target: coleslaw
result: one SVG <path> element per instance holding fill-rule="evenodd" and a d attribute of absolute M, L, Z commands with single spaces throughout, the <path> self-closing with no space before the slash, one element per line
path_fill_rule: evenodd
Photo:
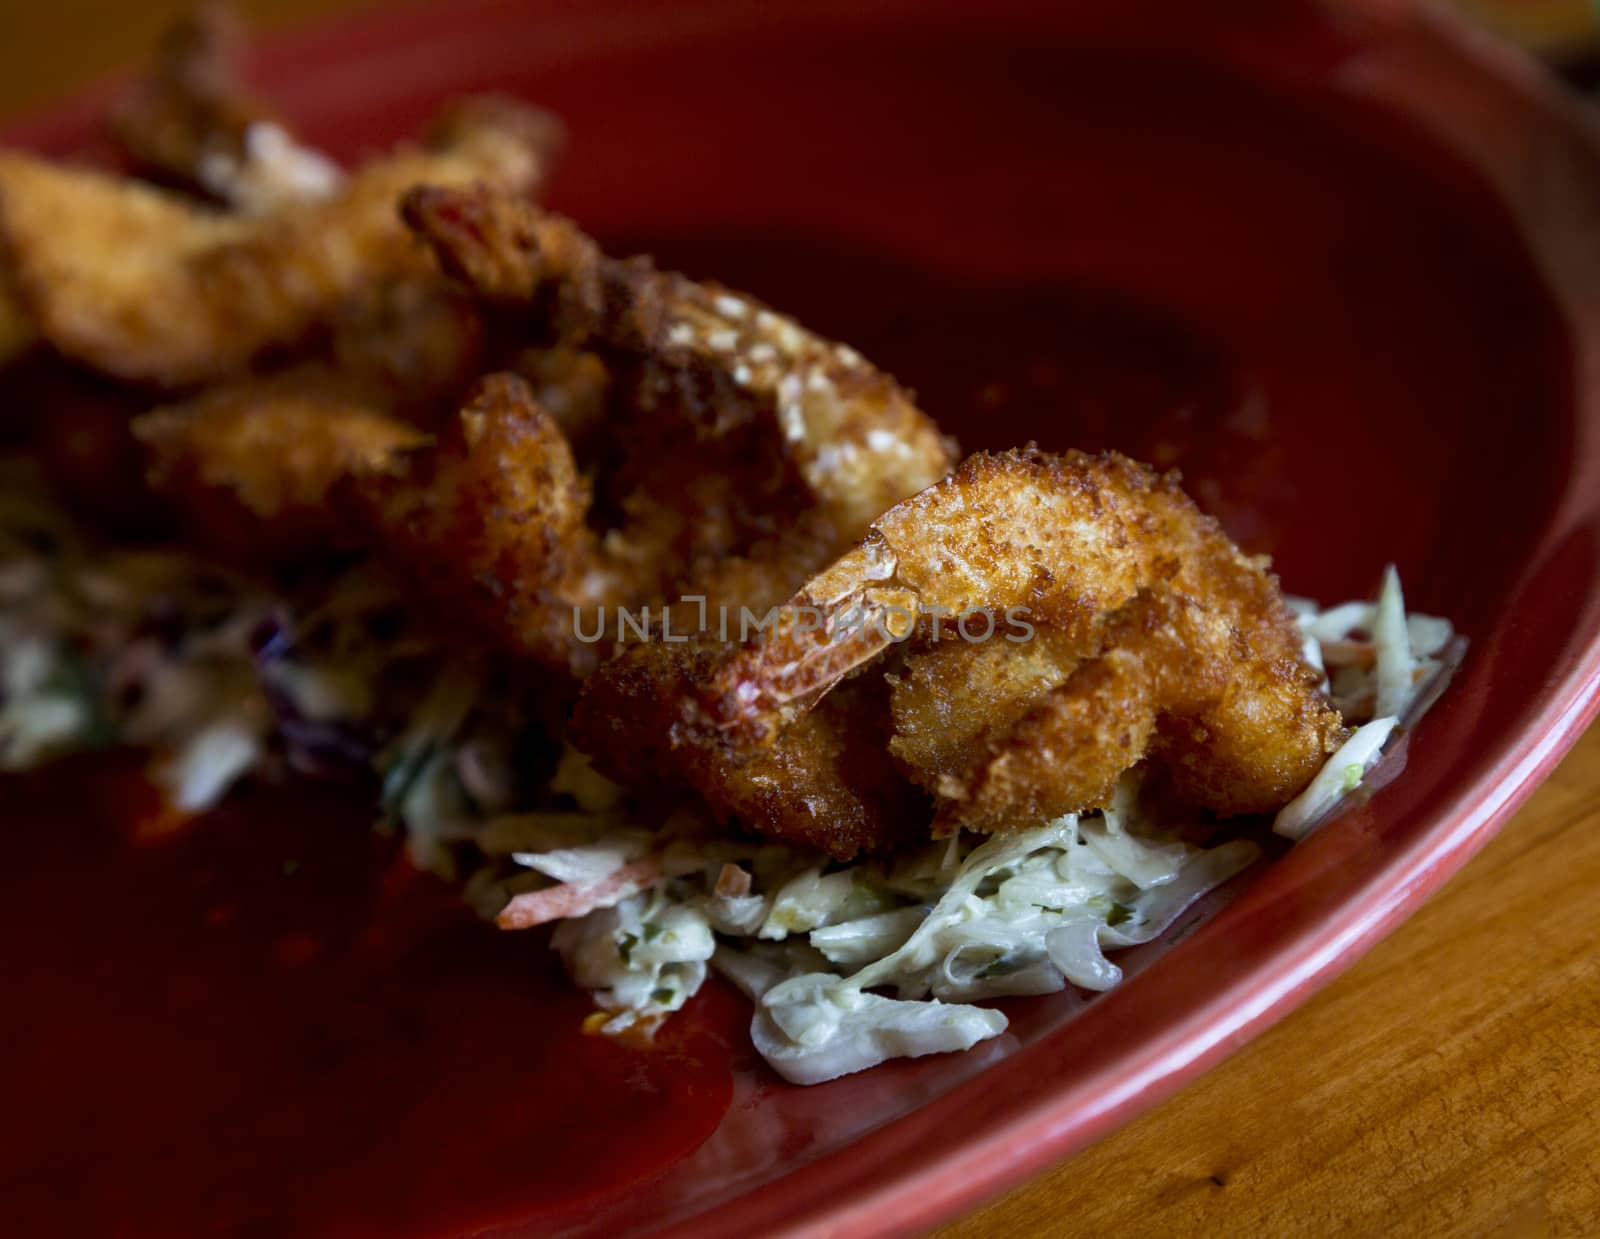
<path fill-rule="evenodd" d="M 1160 819 L 1131 771 L 1103 812 L 1067 816 L 988 837 L 963 832 L 894 858 L 835 864 L 798 848 L 732 835 L 691 803 L 654 830 L 643 829 L 626 796 L 570 748 L 560 753 L 537 691 L 489 657 L 440 640 L 404 606 L 398 589 L 366 563 L 285 586 L 246 581 L 177 551 L 108 551 L 91 545 L 51 503 L 26 465 L 0 464 L 0 769 L 22 769 L 72 751 L 127 744 L 152 751 L 151 774 L 179 813 L 201 814 L 245 776 L 356 770 L 377 784 L 383 825 L 403 831 L 414 863 L 460 883 L 473 907 L 507 927 L 557 922 L 551 940 L 572 978 L 596 998 L 595 1029 L 610 1035 L 646 1035 L 719 972 L 753 1000 L 753 1044 L 784 1079 L 809 1085 L 896 1058 L 966 1049 L 1005 1030 L 1006 1015 L 983 1003 L 1005 997 L 1112 988 L 1123 976 L 1111 954 L 1162 935 L 1196 902 L 1260 858 L 1258 843 Z M 1371 767 L 1432 701 L 1465 644 L 1446 620 L 1406 611 L 1398 573 L 1389 567 L 1376 600 L 1322 607 L 1301 598 L 1289 602 L 1332 699 L 1355 731 L 1272 825 L 1280 835 L 1299 840 L 1370 783 Z"/>

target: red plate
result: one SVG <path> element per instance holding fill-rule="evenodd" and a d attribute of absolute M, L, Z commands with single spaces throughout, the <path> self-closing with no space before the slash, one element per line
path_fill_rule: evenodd
<path fill-rule="evenodd" d="M 608 242 L 751 290 L 856 345 L 911 384 L 968 445 L 1116 446 L 1184 468 L 1192 490 L 1244 540 L 1273 552 L 1288 588 L 1330 600 L 1367 593 L 1387 560 L 1399 563 L 1413 607 L 1454 618 L 1472 646 L 1449 691 L 1411 736 L 1404 775 L 1240 886 L 1219 916 L 1133 964 L 1126 984 L 1086 1007 L 1067 997 L 1016 1004 L 1013 1034 L 970 1055 L 908 1062 L 805 1091 L 736 1062 L 733 1106 L 699 1149 L 643 1181 L 605 1183 L 567 1223 L 582 1233 L 875 1235 L 912 1232 L 1017 1182 L 1166 1096 L 1347 966 L 1467 860 L 1555 763 L 1595 711 L 1600 661 L 1600 248 L 1600 160 L 1589 120 L 1518 58 L 1409 3 L 1101 3 L 928 5 L 921 0 L 710 0 L 668 7 L 603 0 L 481 0 L 428 11 L 366 15 L 266 43 L 254 59 L 257 79 L 314 140 L 348 156 L 414 130 L 441 99 L 488 86 L 530 96 L 565 116 L 574 138 L 553 199 Z M 15 130 L 12 136 L 58 150 L 84 145 L 102 94 Z M 556 1221 L 526 1200 L 472 1224 L 544 1232 Z M 638 1133 L 613 1114 L 595 1113 L 584 1138 L 622 1150 Z M 526 1134 L 530 1158 L 554 1137 L 534 1124 Z"/>

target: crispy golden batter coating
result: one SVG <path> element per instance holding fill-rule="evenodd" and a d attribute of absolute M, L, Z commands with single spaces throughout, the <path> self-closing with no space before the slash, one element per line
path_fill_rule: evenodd
<path fill-rule="evenodd" d="M 967 774 L 972 752 L 1007 734 L 1026 712 L 1067 680 L 1080 662 L 1076 644 L 1051 628 L 1038 628 L 1029 640 L 1010 641 L 1005 634 L 970 644 L 958 632 L 939 632 L 940 640 L 926 642 L 904 656 L 899 672 L 887 675 L 891 685 L 892 733 L 887 749 L 911 779 L 932 791 L 949 779 Z"/>
<path fill-rule="evenodd" d="M 244 237 L 251 226 L 237 218 L 200 210 L 189 201 L 136 182 L 85 169 L 64 167 L 20 153 L 0 151 L 0 257 L 22 306 L 41 334 L 64 354 L 87 361 L 93 367 L 123 377 L 143 377 L 161 367 L 160 354 L 190 348 L 183 341 L 186 320 L 196 314 L 191 307 L 172 317 L 157 312 L 165 302 L 180 302 L 194 289 L 187 273 L 191 263 Z"/>
<path fill-rule="evenodd" d="M 178 388 L 226 377 L 269 348 L 293 344 L 359 290 L 386 279 L 429 272 L 432 260 L 396 216 L 396 203 L 417 183 L 492 184 L 526 194 L 542 179 L 560 131 L 548 116 L 499 101 L 468 101 L 449 112 L 434 146 L 402 149 L 359 168 L 334 197 L 248 217 L 204 211 L 181 197 L 86 169 L 64 167 L 14 152 L 0 152 L 0 253 L 25 309 L 44 338 L 62 353 L 122 379 Z"/>
<path fill-rule="evenodd" d="M 953 462 L 950 444 L 895 383 L 845 346 L 829 343 L 749 297 L 655 269 L 646 259 L 610 259 L 568 221 L 501 192 L 428 188 L 414 191 L 405 202 L 406 217 L 437 249 L 442 264 L 490 300 L 527 303 L 544 332 L 599 355 L 613 375 L 621 397 L 639 411 L 639 426 L 669 427 L 671 442 L 685 441 L 689 430 L 700 453 L 723 444 L 743 494 L 756 484 L 775 499 L 799 485 L 806 508 L 820 508 L 845 540 L 855 538 L 880 511 L 943 476 Z M 737 510 L 737 495 L 698 494 L 701 523 Z M 676 475 L 657 461 L 650 471 L 670 486 Z"/>
<path fill-rule="evenodd" d="M 564 437 L 581 459 L 594 459 L 602 450 L 601 436 L 606 434 L 610 379 L 603 362 L 593 354 L 563 344 L 546 347 L 526 347 L 514 350 L 507 359 L 505 368 L 522 376 L 531 386 L 536 400 L 554 418 Z"/>
<path fill-rule="evenodd" d="M 1044 697 L 1002 735 L 978 747 L 966 771 L 942 777 L 936 833 L 958 829 L 1000 830 L 1106 805 L 1122 773 L 1151 753 L 1180 799 L 1224 815 L 1271 811 L 1289 801 L 1314 775 L 1342 738 L 1341 721 L 1316 690 L 1316 678 L 1300 661 L 1257 648 L 1233 622 L 1227 605 L 1210 607 L 1162 582 L 1143 590 L 1109 620 L 1104 650 Z"/>
<path fill-rule="evenodd" d="M 330 504 L 331 489 L 350 470 L 382 468 L 400 452 L 421 447 L 429 440 L 421 431 L 375 408 L 366 387 L 350 377 L 313 365 L 214 387 L 189 402 L 152 411 L 134 421 L 134 434 L 147 448 L 149 485 L 174 503 L 198 538 L 236 558 L 288 560 L 352 546 L 351 534 Z"/>
<path fill-rule="evenodd" d="M 568 738 L 613 777 L 633 787 L 692 788 L 721 817 L 771 836 L 848 859 L 863 851 L 883 852 L 925 837 L 932 811 L 927 794 L 901 777 L 883 751 L 890 725 L 885 681 L 869 675 L 844 684 L 767 745 L 734 764 L 706 746 L 679 742 L 688 725 L 694 683 L 708 675 L 721 651 L 710 640 L 678 644 L 654 642 L 632 646 L 587 680 L 568 728 Z"/>
<path fill-rule="evenodd" d="M 661 597 L 660 573 L 619 554 L 592 528 L 592 492 L 554 418 L 537 400 L 525 379 L 501 372 L 485 378 L 453 427 L 435 444 L 360 463 L 343 491 L 344 505 L 364 525 L 370 544 L 427 591 L 455 601 L 502 645 L 563 673 L 584 676 L 617 649 L 617 609 L 635 612 Z M 752 545 L 748 553 L 704 565 L 696 586 L 707 595 L 762 609 L 782 598 L 837 549 L 831 525 L 803 514 L 781 537 Z M 680 602 L 673 610 L 677 631 L 688 632 L 699 624 L 698 603 Z"/>
<path fill-rule="evenodd" d="M 516 361 L 548 397 L 543 402 L 511 375 L 494 376 L 477 402 L 484 426 L 506 428 L 508 438 L 471 430 L 351 488 L 381 550 L 405 564 L 429 563 L 429 581 L 452 596 L 476 598 L 471 610 L 513 649 L 580 676 L 609 656 L 616 640 L 579 641 L 573 610 L 589 633 L 619 608 L 674 605 L 677 622 L 689 625 L 680 597 L 704 595 L 708 612 L 777 603 L 849 543 L 884 496 L 911 494 L 947 467 L 947 444 L 889 381 L 753 304 L 637 264 L 611 261 L 571 225 L 501 193 L 435 190 L 409 196 L 406 216 L 438 244 L 448 267 L 467 274 L 479 294 L 494 294 L 500 313 L 519 298 L 534 342 Z M 703 319 L 712 312 L 783 340 L 783 350 L 758 336 L 707 346 L 681 343 L 684 331 L 717 334 Z M 773 402 L 773 393 L 799 386 L 819 395 L 807 432 L 791 435 Z M 449 520 L 419 519 L 414 507 L 440 489 L 448 493 Z M 834 472 L 817 465 L 829 447 L 814 436 L 840 433 Z M 528 480 L 564 478 L 550 494 Z M 871 469 L 854 445 L 870 443 Z"/>
<path fill-rule="evenodd" d="M 250 374 L 205 388 L 191 399 L 151 411 L 138 389 L 53 364 L 69 378 L 61 395 L 45 392 L 30 408 L 34 446 L 51 462 L 51 476 L 78 508 L 127 512 L 150 506 L 153 491 L 166 511 L 210 547 L 241 563 L 280 562 L 353 549 L 357 544 L 352 523 L 327 501 L 336 480 L 352 467 L 378 468 L 396 451 L 423 445 L 446 409 L 453 416 L 474 379 L 483 356 L 482 324 L 474 307 L 446 282 L 435 276 L 376 284 L 333 315 L 324 360 L 311 360 L 269 374 Z M 104 394 L 94 401 L 78 394 L 85 389 Z"/>
<path fill-rule="evenodd" d="M 487 376 L 438 445 L 399 452 L 353 471 L 340 497 L 387 559 L 426 592 L 461 607 L 467 617 L 511 648 L 557 670 L 586 670 L 598 656 L 595 649 L 576 640 L 572 609 L 593 610 L 613 589 L 586 520 L 590 493 L 553 418 L 537 404 L 525 380 L 505 373 Z"/>
<path fill-rule="evenodd" d="M 676 768 L 715 803 L 783 748 L 844 682 L 857 694 L 898 659 L 890 680 L 890 727 L 879 760 L 935 795 L 935 831 L 1013 829 L 1106 804 L 1121 774 L 1150 755 L 1185 801 L 1224 814 L 1265 811 L 1290 799 L 1344 736 L 1340 720 L 1317 689 L 1318 678 L 1301 660 L 1300 639 L 1264 562 L 1244 555 L 1166 478 L 1115 454 L 1047 456 L 1031 449 L 969 458 L 950 478 L 883 513 L 860 544 L 795 593 L 781 622 L 733 652 L 708 652 L 662 676 L 659 656 L 636 653 L 602 668 L 585 686 L 575 733 L 603 768 L 617 768 L 622 738 L 648 753 L 655 769 Z M 1009 609 L 1034 630 L 1028 642 L 1008 641 L 998 623 L 988 640 L 963 640 L 957 617 L 984 609 L 999 617 Z M 634 705 L 622 728 L 601 726 L 599 715 L 621 695 Z M 858 831 L 836 841 L 840 847 L 888 845 Z M 754 824 L 783 835 L 789 820 L 770 812 Z"/>
<path fill-rule="evenodd" d="M 1027 622 L 1054 630 L 1060 657 L 1086 657 L 1098 650 L 1103 619 L 1149 582 L 1181 574 L 1188 522 L 1237 556 L 1213 522 L 1207 522 L 1172 482 L 1115 453 L 1101 458 L 1077 453 L 1055 456 L 1026 450 L 972 455 L 948 478 L 886 511 L 872 524 L 864 540 L 791 598 L 789 614 L 859 619 L 851 624 L 790 622 L 729 660 L 706 689 L 704 703 L 707 725 L 739 742 L 758 742 L 851 671 L 885 654 L 913 616 L 920 630 L 936 621 L 947 625 L 968 610 L 986 609 L 999 619 L 1011 608 L 1027 608 Z"/>
<path fill-rule="evenodd" d="M 887 852 L 925 838 L 930 814 L 929 797 L 900 776 L 883 752 L 889 729 L 882 678 L 864 677 L 845 684 L 784 732 L 780 739 L 737 766 L 726 766 L 698 750 L 690 760 L 691 782 L 715 810 L 771 837 L 819 849 L 841 860 L 864 852 Z"/>
<path fill-rule="evenodd" d="M 474 303 L 449 281 L 433 273 L 382 280 L 366 285 L 333 312 L 328 323 L 327 364 L 349 384 L 367 389 L 375 407 L 431 428 L 455 416 L 472 384 L 483 374 L 488 352 L 485 325 Z M 554 381 L 544 389 L 555 395 Z"/>

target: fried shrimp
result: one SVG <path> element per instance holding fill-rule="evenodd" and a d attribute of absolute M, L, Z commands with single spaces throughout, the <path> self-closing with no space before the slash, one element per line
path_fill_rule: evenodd
<path fill-rule="evenodd" d="M 728 660 L 702 697 L 707 725 L 737 743 L 758 743 L 841 679 L 932 624 L 951 629 L 961 615 L 982 610 L 994 616 L 1025 607 L 1031 624 L 1053 630 L 1059 656 L 1086 657 L 1098 651 L 1104 618 L 1149 582 L 1181 574 L 1184 545 L 1194 539 L 1178 526 L 1184 520 L 1231 549 L 1217 527 L 1199 514 L 1175 486 L 1122 456 L 1052 455 L 1027 450 L 970 456 L 950 477 L 882 513 L 859 544 L 818 575 L 790 600 L 783 625 Z"/>
<path fill-rule="evenodd" d="M 330 506 L 330 492 L 339 479 L 354 469 L 381 467 L 397 453 L 422 446 L 428 439 L 421 431 L 375 408 L 364 385 L 319 366 L 304 366 L 264 378 L 249 378 L 215 387 L 185 404 L 158 409 L 134 420 L 134 434 L 147 450 L 149 485 L 186 514 L 189 523 L 209 545 L 239 558 L 295 559 L 351 545 L 349 533 Z"/>
<path fill-rule="evenodd" d="M 660 579 L 616 550 L 592 527 L 592 491 L 552 413 L 538 401 L 525 378 L 498 372 L 484 378 L 456 421 L 434 442 L 357 462 L 337 498 L 366 531 L 366 542 L 425 590 L 461 606 L 478 627 L 513 652 L 531 657 L 549 669 L 581 678 L 613 652 L 614 642 L 598 637 L 617 608 L 638 608 L 659 596 Z M 780 537 L 750 546 L 749 553 L 704 565 L 698 587 L 737 606 L 765 606 L 780 599 L 836 550 L 830 525 L 804 515 Z M 693 624 L 691 602 L 674 610 L 680 632 Z"/>
<path fill-rule="evenodd" d="M 464 608 L 467 617 L 511 648 L 558 670 L 586 670 L 598 655 L 576 639 L 572 610 L 594 609 L 616 587 L 604 571 L 595 534 L 588 528 L 589 490 L 552 416 L 537 404 L 525 380 L 504 372 L 486 377 L 436 446 L 406 448 L 354 470 L 340 498 L 392 564 L 408 574 L 420 588 Z"/>
<path fill-rule="evenodd" d="M 1009 830 L 1106 804 L 1121 774 L 1148 757 L 1185 801 L 1224 815 L 1279 807 L 1310 779 L 1344 736 L 1340 719 L 1318 691 L 1318 676 L 1301 660 L 1301 640 L 1264 562 L 1244 555 L 1166 478 L 1115 454 L 1049 456 L 1030 450 L 970 457 L 950 478 L 883 513 L 860 544 L 807 583 L 782 610 L 780 622 L 733 653 L 703 658 L 691 675 L 651 686 L 648 655 L 639 651 L 602 668 L 585 688 L 585 701 L 605 702 L 624 686 L 633 700 L 660 700 L 627 739 L 678 770 L 715 804 L 837 690 L 889 676 L 889 728 L 879 760 L 934 796 L 936 832 Z M 1026 614 L 1029 640 L 964 640 L 961 615 Z M 616 762 L 618 733 L 593 725 L 594 711 L 580 704 L 576 730 L 604 770 Z M 755 824 L 788 837 L 782 818 L 769 814 Z"/>
<path fill-rule="evenodd" d="M 364 287 L 329 315 L 324 362 L 346 382 L 365 388 L 376 408 L 430 428 L 454 415 L 488 361 L 487 331 L 476 306 L 453 284 L 434 273 L 383 280 Z M 555 376 L 540 390 L 559 400 L 563 376 Z"/>
<path fill-rule="evenodd" d="M 230 376 L 266 350 L 296 343 L 340 304 L 377 282 L 431 271 L 431 259 L 398 218 L 395 204 L 416 183 L 493 184 L 514 195 L 530 192 L 543 178 L 559 136 L 558 124 L 542 113 L 497 100 L 468 100 L 447 112 L 427 148 L 405 148 L 361 167 L 327 200 L 295 203 L 254 217 L 205 210 L 180 196 L 87 169 L 62 166 L 15 152 L 0 152 L 0 257 L 25 311 L 42 337 L 63 354 L 120 379 L 181 388 Z"/>
<path fill-rule="evenodd" d="M 358 532 L 330 498 L 339 479 L 352 470 L 382 469 L 393 454 L 423 446 L 447 416 L 453 417 L 478 374 L 484 355 L 483 326 L 474 306 L 437 274 L 372 284 L 331 316 L 322 355 L 273 372 L 244 376 L 207 387 L 194 397 L 147 413 L 133 422 L 149 488 L 212 547 L 235 561 L 279 563 L 362 548 Z"/>
<path fill-rule="evenodd" d="M 1038 628 L 1027 641 L 1007 641 L 1003 635 L 972 644 L 962 640 L 959 633 L 929 632 L 940 637 L 904 654 L 895 670 L 887 674 L 893 730 L 887 748 L 899 765 L 924 786 L 932 790 L 966 774 L 973 753 L 1005 734 L 1033 707 L 1068 679 L 1079 663 L 1079 650 L 1067 636 L 1049 628 Z"/>
<path fill-rule="evenodd" d="M 575 627 L 593 629 L 610 609 L 672 604 L 692 593 L 715 607 L 767 606 L 781 599 L 856 538 L 884 501 L 913 493 L 941 474 L 949 463 L 947 443 L 890 380 L 749 301 L 632 263 L 609 260 L 573 226 L 502 193 L 430 189 L 407 197 L 406 217 L 438 246 L 445 265 L 501 312 L 520 307 L 532 345 L 518 360 L 530 379 L 560 398 L 537 402 L 527 384 L 506 374 L 491 377 L 476 401 L 478 427 L 365 479 L 355 479 L 350 489 L 380 551 L 406 564 L 429 563 L 431 580 L 448 594 L 477 599 L 472 609 L 510 648 L 581 676 L 611 653 L 611 644 L 579 641 Z M 411 504 L 429 488 L 442 486 L 449 494 L 449 520 L 420 519 Z M 532 476 L 563 480 L 549 493 L 526 482 Z M 779 393 L 810 392 L 785 411 Z"/>
<path fill-rule="evenodd" d="M 963 828 L 993 831 L 1105 806 L 1123 773 L 1148 755 L 1179 800 L 1227 816 L 1277 810 L 1305 786 L 1345 736 L 1341 720 L 1316 690 L 1317 681 L 1291 646 L 1259 648 L 1243 635 L 1225 604 L 1214 609 L 1162 582 L 1143 590 L 1109 620 L 1100 656 L 1081 665 L 1060 687 L 1050 691 L 1001 735 L 977 747 L 965 773 L 941 775 L 935 834 Z"/>
<path fill-rule="evenodd" d="M 501 192 L 428 188 L 408 194 L 404 210 L 413 227 L 433 242 L 443 266 L 491 301 L 527 303 L 544 333 L 597 354 L 612 372 L 619 396 L 638 409 L 637 423 L 704 452 L 714 444 L 737 446 L 727 454 L 733 479 L 744 492 L 759 484 L 774 498 L 798 481 L 807 507 L 821 508 L 845 540 L 854 539 L 884 508 L 941 478 L 953 462 L 950 444 L 900 387 L 846 346 L 829 343 L 749 297 L 658 270 L 645 259 L 618 260 L 606 256 L 570 222 Z M 668 496 L 678 489 L 678 476 L 657 462 L 653 471 Z M 663 498 L 651 508 L 682 506 Z"/>
<path fill-rule="evenodd" d="M 1199 512 L 1171 476 L 1162 477 L 1121 455 L 1047 454 L 1031 449 L 971 456 L 946 480 L 893 507 L 872 523 L 865 538 L 790 600 L 793 616 L 814 608 L 827 622 L 847 618 L 850 623 L 789 623 L 730 660 L 706 700 L 715 727 L 756 737 L 842 677 L 904 639 L 908 619 L 923 633 L 932 623 L 948 630 L 963 613 L 1025 611 L 1030 624 L 1052 630 L 1059 654 L 1085 657 L 1098 651 L 1106 618 L 1151 582 L 1163 580 L 1226 611 L 1245 635 L 1259 642 L 1275 639 L 1300 647 L 1264 561 L 1243 555 L 1212 520 Z"/>
<path fill-rule="evenodd" d="M 153 354 L 170 350 L 188 351 L 183 331 L 173 330 L 170 301 L 181 299 L 193 289 L 187 270 L 205 256 L 244 239 L 251 225 L 235 217 L 198 209 L 187 199 L 101 172 L 62 166 L 16 152 L 0 151 L 0 258 L 24 314 L 57 350 L 113 375 L 141 377 L 162 367 Z M 149 306 L 152 296 L 162 299 L 159 313 Z"/>
<path fill-rule="evenodd" d="M 723 820 L 847 859 L 863 852 L 885 852 L 925 836 L 931 813 L 929 795 L 901 776 L 883 752 L 890 725 L 886 685 L 882 678 L 862 677 L 845 682 L 763 747 L 732 763 L 713 747 L 677 742 L 687 722 L 695 684 L 711 673 L 720 650 L 707 639 L 680 645 L 654 642 L 633 646 L 588 678 L 568 727 L 569 738 L 612 776 L 629 785 L 692 790 Z"/>

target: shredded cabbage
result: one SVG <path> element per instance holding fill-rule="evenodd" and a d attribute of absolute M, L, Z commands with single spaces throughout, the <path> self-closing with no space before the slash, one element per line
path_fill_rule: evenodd
<path fill-rule="evenodd" d="M 1466 645 L 1447 619 L 1406 611 L 1399 574 L 1393 565 L 1387 566 L 1376 603 L 1350 601 L 1321 610 L 1303 598 L 1288 601 L 1308 641 L 1318 649 L 1317 663 L 1326 668 L 1331 696 L 1345 721 L 1359 726 L 1330 758 L 1309 785 L 1275 816 L 1274 832 L 1296 840 L 1305 837 L 1351 796 L 1359 794 L 1388 743 L 1412 725 L 1437 694 Z"/>
<path fill-rule="evenodd" d="M 1238 837 L 1207 848 L 1165 827 L 1141 799 L 1137 771 L 1124 778 L 1103 812 L 1065 817 L 982 838 L 962 833 L 892 858 L 839 866 L 785 845 L 732 838 L 700 809 L 685 808 L 654 832 L 635 824 L 626 794 L 568 748 L 530 791 L 517 754 L 535 712 L 481 656 L 444 645 L 405 615 L 395 586 L 364 564 L 289 591 L 268 591 L 175 553 L 91 551 L 15 465 L 0 461 L 0 769 L 28 767 L 62 753 L 116 742 L 154 751 L 152 774 L 179 811 L 201 813 L 258 770 L 354 767 L 378 778 L 385 821 L 401 830 L 416 865 L 465 882 L 465 897 L 488 918 L 517 907 L 526 925 L 559 920 L 551 941 L 574 980 L 594 994 L 604 1033 L 647 1032 L 690 999 L 713 967 L 753 998 L 752 1042 L 784 1078 L 811 1084 L 895 1058 L 962 1050 L 1005 1030 L 1005 1015 L 981 1004 L 1002 997 L 1112 988 L 1124 975 L 1111 954 L 1160 936 L 1197 900 L 1252 865 L 1259 847 Z M 1406 612 L 1398 573 L 1390 566 L 1375 602 L 1288 602 L 1325 689 L 1354 731 L 1307 787 L 1275 817 L 1276 832 L 1299 840 L 1364 787 L 1385 749 L 1428 705 L 1464 645 L 1446 619 Z"/>
<path fill-rule="evenodd" d="M 937 1001 L 904 1001 L 869 993 L 841 990 L 835 974 L 815 973 L 791 977 L 776 984 L 760 997 L 751 1030 L 753 1046 L 778 1073 L 794 1084 L 811 1085 L 872 1067 L 889 1059 L 965 1050 L 1006 1030 L 1006 1016 L 992 1009 Z"/>
<path fill-rule="evenodd" d="M 707 961 L 755 999 L 752 1042 L 778 1072 L 795 1083 L 814 1083 L 894 1058 L 964 1049 L 1005 1029 L 1005 1016 L 975 1003 L 999 997 L 1051 993 L 1070 985 L 1107 989 L 1122 977 L 1104 951 L 1148 941 L 1161 933 L 1195 900 L 1249 866 L 1260 853 L 1255 844 L 1238 839 L 1207 850 L 1153 830 L 1138 811 L 1136 781 L 1130 777 L 1105 815 L 1068 816 L 1029 830 L 982 840 L 966 835 L 895 863 L 871 861 L 825 870 L 800 851 L 763 845 L 748 894 L 728 896 L 714 890 L 727 864 L 728 844 L 677 840 L 680 860 L 705 847 L 698 866 L 685 862 L 652 891 L 562 923 L 554 939 L 576 981 L 592 989 L 616 1029 L 648 1024 L 674 1008 L 661 993 L 656 955 L 641 949 L 641 937 L 675 910 L 705 929 L 694 941 L 694 961 Z M 620 831 L 585 846 L 585 858 L 612 856 L 617 867 L 637 858 L 645 841 L 635 832 Z M 514 852 L 520 862 L 559 877 L 570 872 L 571 847 L 552 847 L 543 853 Z M 695 974 L 682 972 L 670 1001 L 679 1004 Z M 584 881 L 600 875 L 584 867 Z"/>
<path fill-rule="evenodd" d="M 1305 789 L 1276 815 L 1273 827 L 1276 833 L 1297 840 L 1303 837 L 1335 807 L 1359 787 L 1366 771 L 1379 757 L 1383 746 L 1395 729 L 1398 720 L 1392 716 L 1375 720 L 1360 727 L 1328 761 Z"/>
<path fill-rule="evenodd" d="M 1379 718 L 1399 718 L 1412 696 L 1416 662 L 1411 649 L 1399 576 L 1392 564 L 1386 570 L 1372 621 L 1374 650 L 1376 686 L 1374 713 Z"/>
<path fill-rule="evenodd" d="M 716 946 L 710 923 L 698 909 L 683 903 L 640 894 L 559 924 L 551 940 L 573 979 L 592 992 L 598 1004 L 613 1015 L 601 1028 L 612 1035 L 640 1026 L 647 1028 L 681 1007 L 700 988 Z"/>

